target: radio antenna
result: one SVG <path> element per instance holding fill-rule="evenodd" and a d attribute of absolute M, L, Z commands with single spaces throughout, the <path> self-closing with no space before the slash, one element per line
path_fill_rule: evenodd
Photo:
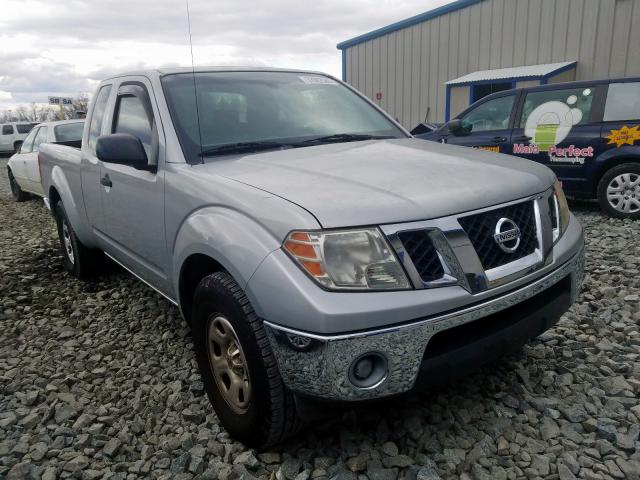
<path fill-rule="evenodd" d="M 204 157 L 202 154 L 202 138 L 200 124 L 200 120 L 198 104 L 197 85 L 195 74 L 195 64 L 194 59 L 190 17 L 189 0 L 185 0 L 186 4 L 189 38 L 192 69 L 192 74 L 194 93 L 195 104 L 196 118 L 196 122 L 198 130 L 198 137 L 200 149 L 200 153 L 201 163 L 204 163 Z"/>

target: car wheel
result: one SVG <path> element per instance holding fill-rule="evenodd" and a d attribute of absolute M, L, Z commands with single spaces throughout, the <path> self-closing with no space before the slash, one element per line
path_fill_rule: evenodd
<path fill-rule="evenodd" d="M 23 191 L 15 179 L 11 171 L 12 170 L 8 170 L 8 174 L 10 186 L 13 198 L 17 202 L 23 202 L 29 198 L 29 194 Z"/>
<path fill-rule="evenodd" d="M 616 166 L 605 172 L 598 185 L 598 200 L 602 209 L 612 217 L 621 218 L 640 219 L 640 163 L 629 163 Z"/>
<path fill-rule="evenodd" d="M 22 141 L 18 141 L 14 143 L 14 153 L 18 153 L 20 150 L 21 146 L 23 143 Z"/>
<path fill-rule="evenodd" d="M 217 272 L 202 279 L 195 292 L 192 319 L 193 335 L 197 359 L 207 394 L 223 426 L 236 439 L 251 447 L 262 448 L 275 444 L 296 433 L 302 423 L 297 411 L 294 396 L 283 384 L 261 320 L 255 313 L 244 292 L 227 272 Z"/>
<path fill-rule="evenodd" d="M 55 211 L 58 232 L 63 258 L 63 268 L 78 278 L 85 279 L 92 277 L 99 271 L 103 261 L 103 254 L 99 250 L 89 249 L 78 239 L 70 223 L 62 202 L 58 202 Z"/>

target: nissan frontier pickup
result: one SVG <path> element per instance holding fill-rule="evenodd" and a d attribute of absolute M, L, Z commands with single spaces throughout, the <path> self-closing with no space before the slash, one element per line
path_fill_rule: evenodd
<path fill-rule="evenodd" d="M 202 68 L 147 71 L 116 76 L 99 83 L 86 119 L 81 149 L 44 143 L 38 155 L 46 201 L 57 223 L 65 269 L 83 279 L 98 272 L 104 254 L 176 304 L 191 327 L 197 359 L 208 396 L 223 426 L 238 440 L 259 448 L 279 442 L 300 428 L 302 406 L 314 399 L 347 403 L 390 397 L 449 378 L 519 347 L 555 324 L 576 298 L 582 281 L 584 257 L 582 227 L 569 211 L 561 185 L 549 168 L 521 158 L 416 140 L 393 119 L 344 82 L 317 72 L 246 68 Z"/>

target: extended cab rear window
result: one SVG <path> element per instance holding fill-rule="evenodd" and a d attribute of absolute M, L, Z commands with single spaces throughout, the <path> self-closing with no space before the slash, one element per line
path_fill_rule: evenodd
<path fill-rule="evenodd" d="M 640 119 L 640 82 L 626 82 L 624 83 L 613 83 L 609 85 L 603 120 L 606 121 L 616 121 L 635 120 Z"/>

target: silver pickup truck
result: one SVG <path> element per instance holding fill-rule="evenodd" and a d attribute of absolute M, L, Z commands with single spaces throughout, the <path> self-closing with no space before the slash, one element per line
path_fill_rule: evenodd
<path fill-rule="evenodd" d="M 236 438 L 254 447 L 275 444 L 297 430 L 309 399 L 349 402 L 383 398 L 440 382 L 519 347 L 553 325 L 575 300 L 583 278 L 583 230 L 568 208 L 562 189 L 550 169 L 523 159 L 414 139 L 399 124 L 349 86 L 322 73 L 289 70 L 209 68 L 196 70 L 172 69 L 125 74 L 99 84 L 86 120 L 81 149 L 57 145 L 43 145 L 39 157 L 46 200 L 57 222 L 66 270 L 82 278 L 97 272 L 104 253 L 178 306 L 192 330 L 197 357 L 208 396 L 223 425 Z"/>

